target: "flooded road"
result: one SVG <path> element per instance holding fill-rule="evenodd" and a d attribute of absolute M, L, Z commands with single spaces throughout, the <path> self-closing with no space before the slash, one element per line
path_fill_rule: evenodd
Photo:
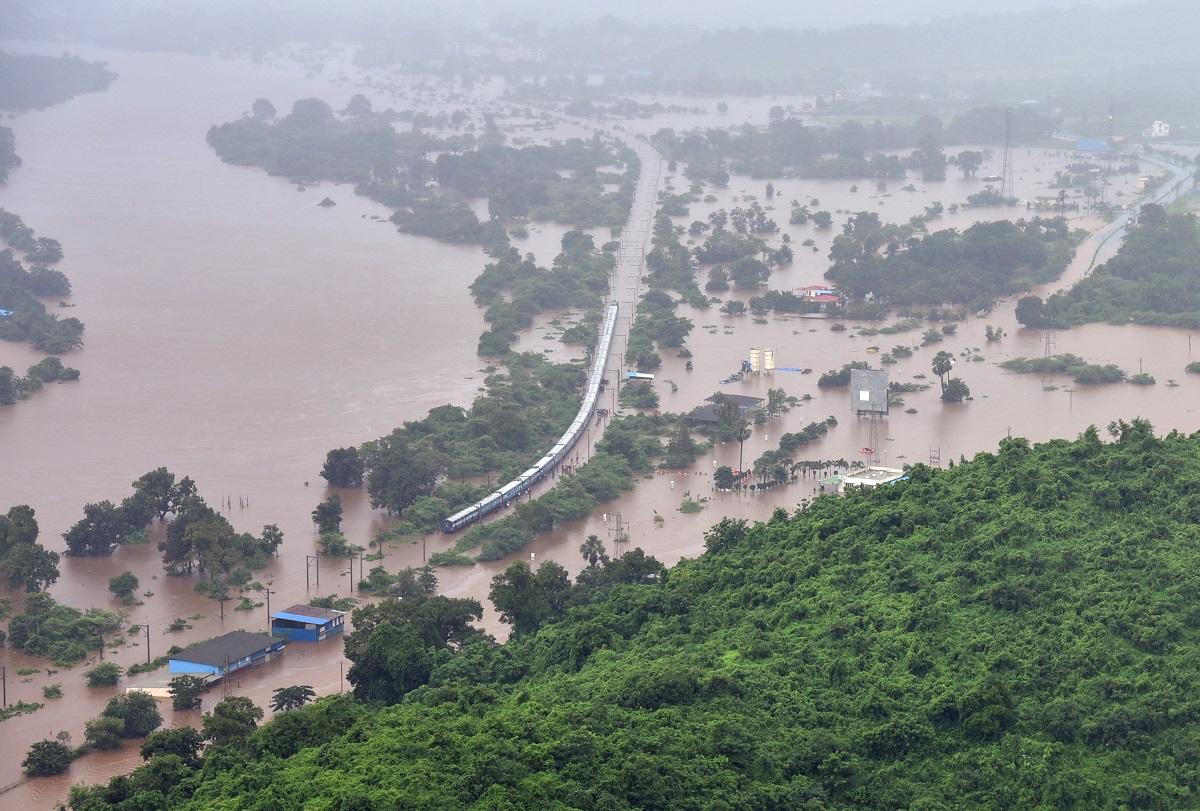
<path fill-rule="evenodd" d="M 483 379 L 474 346 L 485 325 L 466 288 L 486 261 L 479 249 L 397 234 L 386 222 L 387 210 L 340 187 L 297 188 L 258 170 L 221 164 L 203 140 L 209 125 L 235 118 L 261 95 L 285 111 L 296 98 L 316 95 L 338 104 L 358 89 L 336 79 L 309 78 L 295 67 L 175 55 L 83 51 L 84 56 L 107 59 L 120 77 L 109 90 L 11 121 L 24 164 L 0 190 L 0 204 L 64 246 L 77 314 L 87 325 L 86 348 L 66 360 L 84 373 L 80 383 L 50 387 L 0 415 L 0 508 L 27 502 L 36 509 L 46 547 L 61 550 L 60 534 L 81 516 L 84 502 L 124 497 L 133 478 L 160 464 L 193 477 L 212 505 L 231 497 L 230 519 L 240 531 L 278 522 L 287 536 L 279 557 L 255 577 L 273 588 L 276 609 L 319 593 L 304 557 L 316 550 L 309 512 L 327 493 L 317 474 L 326 449 L 372 439 L 444 402 L 468 404 Z M 1192 357 L 1187 334 L 1176 330 L 1096 325 L 1057 333 L 1053 350 L 1156 375 L 1159 386 L 1071 387 L 1070 381 L 1008 374 L 995 361 L 1043 353 L 1045 335 L 1017 328 L 1010 301 L 889 369 L 896 381 L 927 375 L 933 352 L 978 350 L 984 361 L 961 360 L 957 372 L 971 387 L 975 400 L 954 407 L 939 402 L 936 387 L 912 395 L 887 419 L 881 462 L 926 461 L 934 447 L 945 461 L 992 448 L 1010 430 L 1039 441 L 1121 417 L 1146 416 L 1160 429 L 1200 427 L 1195 408 L 1200 381 L 1182 371 Z M 689 340 L 695 368 L 666 355 L 657 386 L 664 410 L 687 411 L 717 390 L 763 396 L 771 386 L 815 398 L 756 430 L 743 449 L 746 464 L 807 423 L 835 414 L 841 423 L 797 458 L 856 458 L 870 435 L 867 424 L 850 416 L 846 391 L 817 389 L 818 373 L 853 360 L 878 361 L 868 346 L 918 345 L 921 331 L 875 337 L 832 331 L 830 321 L 772 317 L 764 323 L 683 308 L 697 325 Z M 597 533 L 611 547 L 618 515 L 636 545 L 669 564 L 702 551 L 702 532 L 723 515 L 764 519 L 777 505 L 790 510 L 813 491 L 813 477 L 759 496 L 711 493 L 711 471 L 719 464 L 737 464 L 738 446 L 726 443 L 685 472 L 653 476 L 595 514 L 546 534 L 514 558 L 557 559 L 575 574 L 583 564 L 577 550 L 586 534 Z M 110 559 L 64 560 L 55 598 L 78 607 L 118 608 L 107 592 L 108 578 L 130 569 L 153 595 L 128 612 L 130 622 L 151 624 L 151 655 L 229 630 L 266 628 L 265 605 L 245 613 L 198 596 L 192 579 L 163 577 L 157 549 L 152 545 L 122 548 Z M 780 180 L 772 214 L 798 251 L 795 264 L 774 274 L 769 286 L 784 290 L 821 280 L 833 232 L 787 225 L 788 200 L 818 198 L 829 211 L 878 210 L 884 222 L 903 222 L 936 199 L 948 206 L 983 186 L 953 175 L 944 183 L 849 190 L 850 182 Z M 30 741 L 65 729 L 80 744 L 84 725 L 114 692 L 84 687 L 80 667 L 48 675 L 45 662 L 3 651 L 10 701 L 44 701 L 46 708 L 2 723 L 9 756 L 0 761 L 0 787 L 20 779 L 19 761 Z M 341 644 L 291 645 L 283 658 L 234 680 L 233 691 L 265 706 L 274 687 L 307 683 L 324 695 L 341 689 Z M 86 756 L 64 777 L 27 782 L 1 797 L 0 804 L 44 809 L 62 798 L 71 782 L 99 781 L 138 764 L 135 746 Z M 442 594 L 486 599 L 490 579 L 512 560 L 438 571 Z M 813 375 L 779 372 L 726 387 L 716 382 L 736 368 L 751 346 L 774 346 L 780 366 L 812 367 Z M 1069 154 L 1018 149 L 1017 182 L 1021 195 L 1034 195 Z M 364 546 L 388 521 L 354 491 L 344 492 L 346 536 Z M 710 203 L 696 203 L 680 225 L 761 194 L 766 181 L 738 177 Z M 391 545 L 383 562 L 390 570 L 421 563 L 424 554 L 451 547 L 454 539 L 432 536 L 425 543 Z M 539 223 L 518 246 L 549 264 L 564 228 Z M 1023 209 L 996 208 L 946 215 L 930 228 L 965 227 L 977 219 L 1028 216 Z M 320 594 L 352 592 L 345 565 L 322 560 Z M 0 364 L 22 369 L 40 357 L 23 346 L 0 343 Z M 133 636 L 109 657 L 125 666 L 146 659 L 145 641 Z M 687 124 L 686 115 L 627 124 L 630 133 Z M 684 493 L 713 498 L 698 515 L 678 512 Z M 519 346 L 558 353 L 560 345 L 529 332 Z M 197 723 L 197 716 L 163 707 L 167 724 Z M 1006 329 L 1004 341 L 987 345 L 982 332 L 988 323 Z M 43 700 L 42 686 L 62 683 L 66 698 Z M 505 631 L 490 609 L 482 625 L 498 635 Z M 128 684 L 163 682 L 162 671 L 126 680 Z M 192 628 L 173 635 L 162 630 L 177 617 Z M 315 205 L 326 194 L 339 204 L 328 210 Z M 587 128 L 568 124 L 556 132 L 582 134 Z M 405 97 L 380 84 L 379 96 Z M 556 130 L 527 133 L 542 140 Z"/>

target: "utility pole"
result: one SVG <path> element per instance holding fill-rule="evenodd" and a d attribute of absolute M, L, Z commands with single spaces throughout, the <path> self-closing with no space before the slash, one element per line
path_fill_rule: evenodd
<path fill-rule="evenodd" d="M 271 624 L 270 595 L 277 592 L 269 588 L 270 583 L 266 586 L 264 586 L 262 590 L 266 599 L 266 609 L 268 622 L 267 626 L 270 631 Z"/>
<path fill-rule="evenodd" d="M 306 592 L 310 587 L 309 570 L 310 565 L 315 564 L 316 578 L 316 587 L 319 593 L 320 589 L 319 578 L 319 561 L 321 557 L 318 553 L 318 555 L 306 555 Z"/>
<path fill-rule="evenodd" d="M 145 633 L 146 643 L 146 662 L 148 666 L 151 662 L 150 637 L 150 627 L 147 623 L 142 626 Z"/>
<path fill-rule="evenodd" d="M 2 704 L 1 706 L 6 707 L 8 706 L 7 697 L 7 683 L 6 666 L 0 665 L 0 685 L 2 685 Z"/>

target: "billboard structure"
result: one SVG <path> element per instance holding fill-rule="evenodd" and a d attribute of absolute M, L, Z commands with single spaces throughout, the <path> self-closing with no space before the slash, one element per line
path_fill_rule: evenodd
<path fill-rule="evenodd" d="M 852 369 L 850 385 L 851 399 L 851 412 L 858 416 L 886 416 L 889 410 L 888 385 L 888 377 L 886 371 L 865 369 Z"/>

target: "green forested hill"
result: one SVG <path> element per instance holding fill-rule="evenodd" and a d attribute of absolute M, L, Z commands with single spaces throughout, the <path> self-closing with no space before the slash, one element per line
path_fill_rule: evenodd
<path fill-rule="evenodd" d="M 1200 667 L 1197 663 L 1200 617 L 1200 435 L 1154 438 L 1147 423 L 1114 424 L 1108 443 L 1093 428 L 1079 439 L 1032 446 L 1018 438 L 945 472 L 916 467 L 909 482 L 839 498 L 823 497 L 801 514 L 750 527 L 727 519 L 708 533 L 706 555 L 670 569 L 657 583 L 606 583 L 595 574 L 572 594 L 566 617 L 500 646 L 469 635 L 461 653 L 420 646 L 433 617 L 369 632 L 396 685 L 428 680 L 390 708 L 373 710 L 344 696 L 285 714 L 241 743 L 211 746 L 199 771 L 158 757 L 130 780 L 76 795 L 76 808 L 313 809 L 952 809 L 1185 808 L 1200 805 Z"/>

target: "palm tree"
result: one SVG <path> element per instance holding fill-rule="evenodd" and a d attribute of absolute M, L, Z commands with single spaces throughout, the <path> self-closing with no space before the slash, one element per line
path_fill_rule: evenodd
<path fill-rule="evenodd" d="M 953 367 L 954 359 L 950 353 L 945 351 L 939 351 L 935 356 L 932 363 L 932 371 L 938 376 L 942 391 L 945 392 L 946 386 L 946 382 L 945 378 L 951 371 Z"/>
<path fill-rule="evenodd" d="M 598 563 L 603 562 L 607 563 L 608 557 L 604 547 L 597 535 L 589 535 L 580 547 L 580 552 L 584 559 L 588 563 L 589 567 L 595 567 Z"/>
<path fill-rule="evenodd" d="M 290 687 L 279 688 L 274 691 L 271 703 L 271 707 L 274 712 L 282 712 L 301 707 L 310 702 L 316 696 L 315 691 L 308 685 L 295 685 Z"/>
<path fill-rule="evenodd" d="M 744 441 L 752 436 L 752 431 L 748 424 L 744 422 L 736 432 L 735 437 L 739 442 L 739 472 L 743 471 L 743 449 Z"/>

